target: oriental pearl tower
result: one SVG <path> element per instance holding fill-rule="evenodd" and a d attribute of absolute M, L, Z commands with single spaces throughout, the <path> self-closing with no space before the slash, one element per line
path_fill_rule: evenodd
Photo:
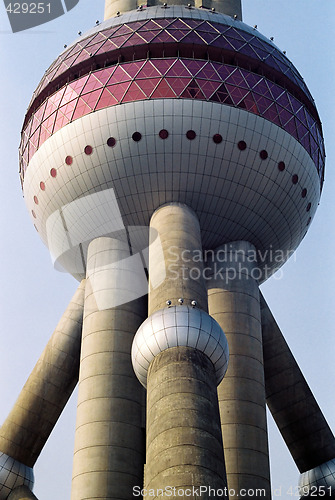
<path fill-rule="evenodd" d="M 105 0 L 105 20 L 70 44 L 48 68 L 34 93 L 24 119 L 20 148 L 20 174 L 25 201 L 37 232 L 49 250 L 55 267 L 69 272 L 81 283 L 0 431 L 0 500 L 35 499 L 33 467 L 75 386 L 79 383 L 71 500 L 114 499 L 130 500 L 135 496 L 198 498 L 226 498 L 253 497 L 258 490 L 263 498 L 271 498 L 266 406 L 267 404 L 300 472 L 300 496 L 335 496 L 335 439 L 258 287 L 282 266 L 304 238 L 318 205 L 323 184 L 325 156 L 321 124 L 315 104 L 299 72 L 274 43 L 243 22 L 241 0 L 148 1 L 144 6 L 133 0 Z"/>

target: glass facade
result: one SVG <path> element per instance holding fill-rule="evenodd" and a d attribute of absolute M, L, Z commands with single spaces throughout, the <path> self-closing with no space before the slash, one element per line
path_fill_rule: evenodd
<path fill-rule="evenodd" d="M 22 178 L 31 158 L 46 139 L 67 124 L 93 111 L 122 103 L 148 99 L 179 98 L 203 100 L 220 103 L 240 108 L 263 117 L 281 127 L 297 139 L 311 156 L 317 168 L 322 182 L 325 154 L 321 132 L 318 124 L 304 105 L 284 88 L 265 77 L 235 66 L 221 63 L 194 59 L 164 58 L 127 62 L 94 71 L 66 84 L 50 96 L 32 113 L 23 130 L 20 148 L 21 158 L 21 172 Z"/>
<path fill-rule="evenodd" d="M 76 43 L 60 55 L 48 69 L 35 92 L 34 97 L 38 96 L 49 84 L 58 80 L 63 75 L 67 77 L 69 72 L 73 75 L 75 68 L 84 67 L 86 62 L 90 67 L 93 59 L 101 62 L 100 55 L 104 64 L 108 61 L 109 65 L 121 55 L 133 60 L 141 45 L 144 46 L 144 54 L 155 47 L 167 50 L 176 45 L 197 51 L 212 47 L 218 49 L 228 59 L 233 55 L 237 60 L 239 66 L 243 66 L 243 62 L 250 64 L 253 60 L 257 65 L 261 63 L 270 68 L 279 76 L 285 76 L 300 89 L 312 100 L 309 92 L 301 76 L 294 66 L 288 59 L 274 44 L 259 37 L 256 29 L 253 34 L 238 28 L 223 24 L 196 19 L 170 19 L 143 20 L 112 27 L 93 34 Z"/>

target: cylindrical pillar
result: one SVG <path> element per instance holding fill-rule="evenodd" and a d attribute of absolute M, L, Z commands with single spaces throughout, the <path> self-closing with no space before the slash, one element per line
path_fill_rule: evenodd
<path fill-rule="evenodd" d="M 263 344 L 266 396 L 267 404 L 291 454 L 299 470 L 303 474 L 299 485 L 306 490 L 315 488 L 315 494 L 321 485 L 320 496 L 323 488 L 327 494 L 329 486 L 335 492 L 335 438 L 318 405 L 275 320 L 264 298 L 261 295 L 261 309 Z"/>
<path fill-rule="evenodd" d="M 185 304 L 190 304 L 192 300 L 196 300 L 199 308 L 207 312 L 208 308 L 207 292 L 203 274 L 203 265 L 200 227 L 196 214 L 186 205 L 178 203 L 171 203 L 163 206 L 154 213 L 151 219 L 150 226 L 149 271 L 149 315 L 166 306 L 166 301 L 170 300 L 173 305 L 178 304 L 178 300 L 182 298 Z"/>
<path fill-rule="evenodd" d="M 156 242 L 149 247 L 149 318 L 143 323 L 135 336 L 132 353 L 134 369 L 142 383 L 147 386 L 147 458 L 145 480 L 145 489 L 155 491 L 155 498 L 162 498 L 163 492 L 175 487 L 180 498 L 195 498 L 200 487 L 212 487 L 211 498 L 227 497 L 224 458 L 216 386 L 226 371 L 228 354 L 226 340 L 220 327 L 207 313 L 207 300 L 203 274 L 202 252 L 199 223 L 194 212 L 185 205 L 174 203 L 162 207 L 155 212 L 151 220 L 151 228 Z M 209 492 L 201 491 L 203 498 L 208 498 Z"/>
<path fill-rule="evenodd" d="M 130 255 L 128 244 L 111 238 L 99 238 L 91 242 L 88 251 L 87 272 L 78 400 L 71 500 L 94 499 L 121 499 L 128 500 L 133 497 L 133 487 L 142 485 L 145 447 L 144 442 L 142 414 L 142 388 L 134 374 L 130 356 L 132 340 L 137 329 L 145 317 L 147 309 L 145 298 L 139 298 L 141 293 L 136 294 L 138 280 L 142 279 L 143 266 L 139 257 Z"/>
<path fill-rule="evenodd" d="M 29 467 L 33 467 L 39 455 L 76 385 L 78 380 L 85 283 L 85 279 L 80 285 L 63 315 L 45 349 L 23 388 L 12 410 L 0 430 L 0 451 L 12 458 L 24 464 Z"/>
<path fill-rule="evenodd" d="M 212 275 L 207 274 L 209 312 L 218 322 L 227 336 L 230 355 L 229 367 L 225 378 L 218 387 L 218 393 L 229 490 L 235 490 L 236 498 L 241 490 L 265 489 L 267 499 L 271 499 L 265 395 L 262 340 L 257 261 L 256 249 L 249 242 L 237 241 L 217 249 L 215 256 L 206 262 L 212 269 Z"/>
<path fill-rule="evenodd" d="M 106 0 L 105 3 L 104 19 L 106 20 L 116 16 L 119 13 L 123 14 L 124 13 L 128 11 L 135 10 L 136 10 L 138 4 L 137 0 Z"/>
<path fill-rule="evenodd" d="M 215 11 L 228 15 L 238 20 L 242 21 L 242 9 L 241 0 L 190 0 L 190 2 L 186 2 L 185 0 L 148 0 L 146 4 L 148 7 L 158 5 L 162 5 L 165 3 L 168 5 L 184 5 L 185 7 L 189 4 L 198 8 L 215 9 Z M 104 19 L 106 20 L 117 15 L 116 14 L 138 9 L 136 8 L 144 3 L 139 0 L 105 0 L 105 8 Z"/>

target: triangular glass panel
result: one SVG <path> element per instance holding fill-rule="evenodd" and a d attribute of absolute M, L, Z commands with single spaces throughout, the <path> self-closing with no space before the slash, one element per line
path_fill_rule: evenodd
<path fill-rule="evenodd" d="M 61 128 L 69 123 L 69 119 L 65 116 L 62 114 L 60 110 L 58 110 L 57 116 L 55 122 L 55 124 L 53 132 L 54 133 L 58 130 L 62 129 Z"/>
<path fill-rule="evenodd" d="M 161 80 L 161 76 L 160 78 L 149 78 L 141 80 L 137 79 L 136 82 L 137 84 L 141 89 L 147 98 L 149 98 L 154 90 Z"/>
<path fill-rule="evenodd" d="M 180 97 L 184 98 L 201 99 L 203 100 L 206 99 L 204 95 L 196 82 L 197 81 L 192 80 L 181 95 Z"/>
<path fill-rule="evenodd" d="M 110 67 L 99 71 L 95 72 L 95 77 L 100 81 L 103 86 L 106 85 L 110 78 L 112 73 L 114 70 L 115 69 Z"/>
<path fill-rule="evenodd" d="M 157 43 L 165 43 L 174 42 L 175 40 L 171 34 L 167 31 L 164 30 L 157 34 L 158 35 L 154 38 L 154 42 Z"/>
<path fill-rule="evenodd" d="M 138 73 L 141 69 L 146 63 L 145 61 L 133 61 L 135 62 L 126 63 L 124 66 L 125 71 L 128 73 L 131 78 L 133 78 L 138 77 Z"/>
<path fill-rule="evenodd" d="M 147 60 L 137 75 L 137 79 L 145 78 L 160 77 L 161 77 L 161 74 L 157 69 L 151 62 L 150 60 Z"/>
<path fill-rule="evenodd" d="M 233 106 L 234 104 L 230 97 L 228 92 L 224 84 L 222 84 L 217 91 L 211 97 L 211 101 L 213 100 L 217 102 L 225 103 Z"/>
<path fill-rule="evenodd" d="M 171 34 L 171 35 L 174 39 L 174 40 L 178 41 L 182 40 L 185 36 L 186 32 L 181 30 L 177 29 L 168 28 L 167 32 Z"/>
<path fill-rule="evenodd" d="M 197 78 L 196 80 L 203 93 L 206 98 L 206 99 L 210 99 L 213 94 L 218 90 L 221 84 L 220 82 L 202 80 Z"/>
<path fill-rule="evenodd" d="M 96 106 L 96 110 L 108 107 L 113 105 L 118 104 L 118 102 L 114 96 L 107 90 L 109 89 L 104 89 Z"/>
<path fill-rule="evenodd" d="M 162 76 L 166 74 L 172 66 L 174 64 L 175 60 L 173 59 L 170 60 L 166 59 L 163 59 L 159 60 L 153 60 L 151 61 L 154 67 L 156 67 L 159 72 Z"/>
<path fill-rule="evenodd" d="M 108 83 L 108 85 L 111 85 L 117 83 L 125 82 L 131 80 L 131 78 L 125 70 L 121 66 L 117 66 L 110 79 Z"/>
<path fill-rule="evenodd" d="M 132 102 L 134 101 L 146 99 L 147 97 L 137 84 L 134 82 L 132 82 L 124 96 L 122 100 L 122 102 Z"/>
<path fill-rule="evenodd" d="M 92 110 L 80 97 L 74 112 L 72 120 L 74 120 L 83 116 L 90 113 Z"/>
<path fill-rule="evenodd" d="M 183 63 L 190 73 L 193 76 L 197 75 L 200 70 L 207 64 L 203 61 L 195 60 L 192 59 L 186 60 L 186 58 L 183 62 Z"/>
<path fill-rule="evenodd" d="M 177 97 L 176 95 L 169 85 L 165 79 L 163 79 L 158 85 L 154 91 L 151 96 L 151 98 L 173 98 Z"/>
<path fill-rule="evenodd" d="M 127 24 L 123 24 L 115 31 L 115 35 L 119 36 L 122 35 L 128 35 L 132 33 L 133 31 Z"/>
<path fill-rule="evenodd" d="M 166 76 L 176 76 L 180 77 L 181 76 L 188 77 L 190 76 L 190 72 L 188 70 L 183 64 L 180 60 L 176 60 L 172 67 L 170 69 L 166 74 Z"/>
<path fill-rule="evenodd" d="M 137 33 L 144 39 L 144 41 L 148 43 L 152 41 L 155 37 L 157 35 L 157 31 L 146 31 L 142 30 Z"/>
<path fill-rule="evenodd" d="M 47 130 L 51 135 L 53 130 L 56 114 L 56 112 L 55 112 L 51 114 L 47 119 L 43 121 L 43 125 L 46 130 Z"/>
<path fill-rule="evenodd" d="M 246 97 L 249 91 L 246 89 L 244 89 L 230 85 L 226 83 L 226 87 L 233 102 L 236 106 Z"/>
<path fill-rule="evenodd" d="M 173 89 L 177 96 L 180 96 L 184 90 L 191 81 L 191 78 L 184 78 L 170 77 L 166 77 L 166 80 L 171 87 Z"/>
<path fill-rule="evenodd" d="M 259 115 L 259 112 L 256 104 L 252 94 L 250 91 L 246 96 L 243 101 L 245 106 L 245 109 L 254 114 Z"/>
<path fill-rule="evenodd" d="M 123 46 L 123 44 L 133 35 L 129 34 L 127 35 L 115 36 L 111 39 L 114 44 L 119 48 Z"/>
<path fill-rule="evenodd" d="M 60 108 L 60 109 L 65 117 L 66 116 L 69 120 L 70 121 L 72 120 L 72 116 L 77 102 L 77 99 L 73 99 L 75 100 L 71 101 Z"/>
<path fill-rule="evenodd" d="M 128 83 L 121 83 L 111 86 L 107 85 L 109 90 L 120 103 L 122 99 L 128 89 L 130 85 L 130 82 L 126 82 Z"/>
<path fill-rule="evenodd" d="M 183 43 L 194 44 L 192 43 L 198 44 L 202 44 L 203 42 L 203 41 L 199 35 L 194 31 L 192 31 L 183 38 Z"/>
<path fill-rule="evenodd" d="M 102 83 L 95 77 L 95 74 L 90 74 L 89 78 L 88 78 L 82 91 L 82 94 L 85 94 L 93 91 L 97 89 L 102 87 Z"/>
<path fill-rule="evenodd" d="M 77 91 L 72 88 L 71 84 L 69 84 L 66 89 L 64 93 L 63 97 L 60 103 L 60 106 L 62 106 L 71 101 L 77 98 L 80 92 L 80 89 Z"/>
<path fill-rule="evenodd" d="M 225 83 L 229 83 L 229 84 L 247 89 L 248 87 L 243 77 L 238 68 L 237 68 L 226 78 Z"/>
<path fill-rule="evenodd" d="M 135 33 L 133 33 L 130 37 L 123 45 L 123 47 L 140 45 L 141 44 L 145 43 L 145 40 L 139 34 Z"/>
<path fill-rule="evenodd" d="M 97 103 L 102 92 L 102 88 L 99 89 L 87 94 L 81 96 L 82 100 L 94 110 Z"/>
<path fill-rule="evenodd" d="M 201 78 L 207 80 L 211 80 L 220 81 L 221 79 L 218 75 L 213 66 L 210 62 L 207 62 L 203 67 L 197 74 L 197 78 Z"/>
<path fill-rule="evenodd" d="M 277 107 L 275 103 L 272 103 L 269 108 L 264 111 L 263 116 L 265 118 L 279 126 L 281 126 L 281 124 L 278 113 Z"/>
<path fill-rule="evenodd" d="M 170 28 L 176 29 L 180 29 L 185 31 L 189 31 L 191 27 L 188 25 L 188 21 L 190 20 L 185 20 L 185 22 L 184 23 L 181 19 L 177 19 L 173 21 L 169 27 Z M 199 22 L 196 23 L 198 23 L 197 26 L 199 25 Z"/>

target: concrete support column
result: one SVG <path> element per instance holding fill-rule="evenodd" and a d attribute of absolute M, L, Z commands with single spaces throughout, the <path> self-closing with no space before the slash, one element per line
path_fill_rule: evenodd
<path fill-rule="evenodd" d="M 258 274 L 255 248 L 247 242 L 237 241 L 217 249 L 215 257 L 206 263 L 212 267 L 213 274 L 207 279 L 209 311 L 224 330 L 228 340 L 230 355 L 229 367 L 225 378 L 218 387 L 218 393 L 227 473 L 228 487 L 236 491 L 236 496 L 230 495 L 231 500 L 236 497 L 242 489 L 254 491 L 262 487 L 267 491 L 264 498 L 271 499 L 265 396 L 263 358 L 259 289 L 256 281 Z"/>
<path fill-rule="evenodd" d="M 91 242 L 88 251 L 87 272 L 78 400 L 71 500 L 96 499 L 120 499 L 129 500 L 133 495 L 133 486 L 142 486 L 145 447 L 142 423 L 142 388 L 133 372 L 130 355 L 132 340 L 137 329 L 146 316 L 146 299 L 136 293 L 138 279 L 143 272 L 143 266 L 139 266 L 136 255 L 131 256 L 127 243 L 109 238 L 99 238 Z"/>
<path fill-rule="evenodd" d="M 203 277 L 202 251 L 199 224 L 195 213 L 185 205 L 174 203 L 162 207 L 154 213 L 151 222 L 151 230 L 156 242 L 149 247 L 149 317 L 141 326 L 134 339 L 132 354 L 134 368 L 138 377 L 147 388 L 147 457 L 145 487 L 156 492 L 155 498 L 161 498 L 165 488 L 178 488 L 180 498 L 196 498 L 193 488 L 199 492 L 199 486 L 212 488 L 211 498 L 227 497 L 225 493 L 226 483 L 224 458 L 216 387 L 226 371 L 228 358 L 226 339 L 220 327 L 207 313 L 206 289 Z M 202 491 L 202 498 L 209 498 L 209 492 Z"/>
<path fill-rule="evenodd" d="M 116 16 L 118 12 L 122 14 L 123 13 L 129 11 L 138 9 L 137 8 L 138 4 L 137 0 L 106 0 L 105 3 L 104 19 L 106 20 Z"/>
<path fill-rule="evenodd" d="M 317 488 L 321 486 L 325 489 L 331 487 L 335 496 L 335 438 L 319 407 L 274 318 L 264 298 L 261 295 L 261 309 L 263 344 L 266 397 L 267 404 L 289 450 L 298 468 L 302 474 L 300 485 L 307 491 L 312 487 Z M 323 496 L 322 489 L 319 496 Z"/>
<path fill-rule="evenodd" d="M 46 347 L 23 388 L 12 410 L 0 430 L 0 451 L 19 462 L 29 467 L 33 467 L 39 455 L 76 385 L 78 380 L 85 283 L 84 279 L 63 315 Z"/>

